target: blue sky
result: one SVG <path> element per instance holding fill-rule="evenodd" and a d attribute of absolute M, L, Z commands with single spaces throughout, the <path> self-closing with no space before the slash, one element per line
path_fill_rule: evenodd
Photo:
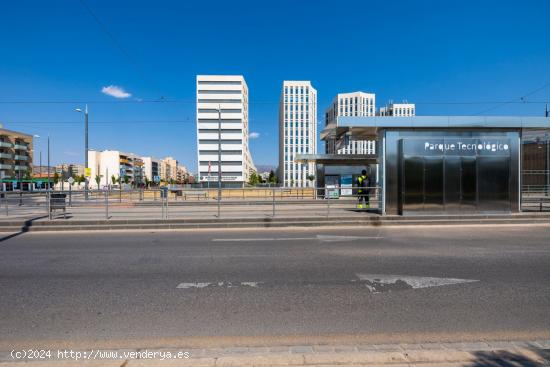
<path fill-rule="evenodd" d="M 277 163 L 278 119 L 278 100 L 283 79 L 311 80 L 318 93 L 318 109 L 321 115 L 336 93 L 361 90 L 376 93 L 378 106 L 390 99 L 417 102 L 417 115 L 475 114 L 496 107 L 482 114 L 501 115 L 543 115 L 545 106 L 539 103 L 481 104 L 487 102 L 514 100 L 536 90 L 524 99 L 529 102 L 550 101 L 550 2 L 546 1 L 289 1 L 167 1 L 130 1 L 84 0 L 105 28 L 98 24 L 79 0 L 30 1 L 2 2 L 0 29 L 0 121 L 6 128 L 41 135 L 37 150 L 46 150 L 45 137 L 51 136 L 51 163 L 83 161 L 83 117 L 73 110 L 90 101 L 90 149 L 116 149 L 160 157 L 171 155 L 196 171 L 195 78 L 196 74 L 243 74 L 247 80 L 250 94 L 250 130 L 260 135 L 250 143 L 256 165 Z M 132 95 L 124 100 L 103 94 L 102 87 L 117 85 Z M 161 97 L 178 103 L 144 103 Z M 37 101 L 66 103 L 27 103 Z"/>

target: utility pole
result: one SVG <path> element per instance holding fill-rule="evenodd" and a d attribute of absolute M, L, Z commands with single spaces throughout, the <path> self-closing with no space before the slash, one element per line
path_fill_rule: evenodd
<path fill-rule="evenodd" d="M 222 177 L 221 166 L 221 104 L 219 104 L 218 109 L 218 138 L 219 142 L 218 147 L 218 219 L 220 216 L 220 211 L 221 189 L 221 181 Z"/>

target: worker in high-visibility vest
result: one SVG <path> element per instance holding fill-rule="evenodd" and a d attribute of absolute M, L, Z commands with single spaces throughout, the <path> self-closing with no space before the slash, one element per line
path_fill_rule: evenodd
<path fill-rule="evenodd" d="M 367 175 L 367 170 L 362 170 L 361 174 L 356 181 L 356 185 L 359 189 L 357 190 L 358 198 L 358 209 L 369 209 L 369 195 L 368 197 L 369 192 L 370 180 Z"/>

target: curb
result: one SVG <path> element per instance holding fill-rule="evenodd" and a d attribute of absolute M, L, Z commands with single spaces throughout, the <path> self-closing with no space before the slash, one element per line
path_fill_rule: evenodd
<path fill-rule="evenodd" d="M 270 217 L 260 218 L 239 218 L 201 219 L 148 219 L 75 220 L 9 221 L 0 222 L 0 232 L 30 232 L 53 231 L 85 231 L 108 230 L 135 230 L 173 229 L 250 228 L 261 228 L 341 226 L 380 227 L 386 226 L 451 225 L 531 224 L 550 224 L 550 215 L 544 214 L 537 215 L 529 214 L 521 215 L 483 215 L 406 217 L 398 216 L 372 216 L 361 218 L 342 219 L 331 217 L 302 217 L 292 218 L 288 217 L 274 218 Z"/>
<path fill-rule="evenodd" d="M 37 367 L 69 366 L 75 364 L 89 366 L 122 366 L 126 367 L 181 366 L 215 367 L 296 366 L 373 366 L 377 365 L 408 366 L 437 364 L 439 366 L 489 366 L 514 365 L 543 366 L 550 362 L 550 340 L 535 340 L 535 341 L 455 343 L 401 344 L 371 345 L 330 345 L 263 347 L 242 347 L 199 349 L 188 349 L 188 358 L 173 359 L 133 358 L 104 359 L 64 360 L 32 361 L 31 365 Z M 118 353 L 131 352 L 139 353 L 156 351 L 175 354 L 185 349 L 166 348 L 160 349 L 103 350 L 101 351 Z M 8 352 L 2 352 L 0 356 L 0 367 L 18 367 L 27 362 L 23 360 L 13 361 Z"/>

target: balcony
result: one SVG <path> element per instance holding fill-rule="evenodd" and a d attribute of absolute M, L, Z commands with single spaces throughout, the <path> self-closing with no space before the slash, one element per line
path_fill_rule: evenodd
<path fill-rule="evenodd" d="M 12 165 L 4 164 L 0 164 L 0 169 L 5 170 L 10 170 L 14 167 Z"/>
<path fill-rule="evenodd" d="M 24 151 L 28 150 L 28 146 L 27 145 L 23 145 L 19 143 L 15 143 L 17 144 L 14 144 L 14 149 L 19 150 L 26 150 Z"/>
<path fill-rule="evenodd" d="M 28 156 L 19 155 L 15 155 L 14 158 L 15 160 L 20 161 L 28 161 Z"/>
<path fill-rule="evenodd" d="M 0 147 L 13 148 L 13 144 L 9 142 L 4 141 L 0 141 Z"/>
<path fill-rule="evenodd" d="M 20 165 L 15 165 L 14 168 L 16 171 L 25 171 L 29 169 L 29 167 L 25 165 L 26 166 Z"/>
<path fill-rule="evenodd" d="M 0 158 L 9 159 L 13 159 L 13 154 L 5 153 L 0 153 Z"/>
<path fill-rule="evenodd" d="M 120 164 L 128 164 L 131 162 L 128 159 L 124 158 L 120 158 L 119 161 Z"/>

